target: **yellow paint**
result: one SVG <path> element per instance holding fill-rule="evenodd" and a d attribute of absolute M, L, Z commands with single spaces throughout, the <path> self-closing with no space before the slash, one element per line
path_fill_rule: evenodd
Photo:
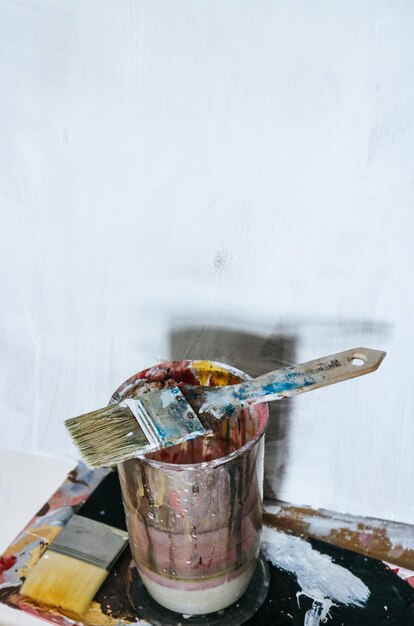
<path fill-rule="evenodd" d="M 41 545 L 37 544 L 34 549 L 30 553 L 30 555 L 23 567 L 18 570 L 18 574 L 20 578 L 26 578 L 29 574 L 34 565 L 38 562 L 40 558 L 47 548 L 48 544 Z"/>
<path fill-rule="evenodd" d="M 16 555 L 24 551 L 25 548 L 34 542 L 36 542 L 40 539 L 44 542 L 43 544 L 37 543 L 30 553 L 29 557 L 26 561 L 23 567 L 18 570 L 19 577 L 26 578 L 32 569 L 37 563 L 44 552 L 45 552 L 49 545 L 62 530 L 62 526 L 44 526 L 37 528 L 31 528 L 27 530 L 23 537 L 22 537 L 9 547 L 4 554 L 5 556 Z"/>
<path fill-rule="evenodd" d="M 154 498 L 154 505 L 157 509 L 159 507 L 167 501 L 167 493 L 168 485 L 166 476 L 160 472 L 154 472 L 152 475 L 155 484 L 152 489 L 152 493 Z"/>
<path fill-rule="evenodd" d="M 209 384 L 212 369 L 210 361 L 193 361 L 191 366 L 197 370 L 197 377 L 201 386 L 208 386 Z"/>
<path fill-rule="evenodd" d="M 76 623 L 81 623 L 87 626 L 127 626 L 131 624 L 147 624 L 147 622 L 139 620 L 135 622 L 131 622 L 123 618 L 115 618 L 111 615 L 107 615 L 102 612 L 100 604 L 93 601 L 83 615 L 80 615 L 70 611 L 61 611 L 57 609 L 38 602 L 33 602 L 28 598 L 19 594 L 14 594 L 8 597 L 8 603 L 9 603 L 21 609 L 25 607 L 30 607 L 37 611 L 36 615 L 50 621 L 48 617 L 56 616 L 57 619 L 60 616 L 67 617 L 72 620 L 76 620 Z M 43 614 L 39 615 L 39 608 Z M 53 620 L 58 623 L 58 620 Z"/>
<path fill-rule="evenodd" d="M 40 538 L 48 544 L 53 541 L 63 528 L 60 526 L 45 526 L 37 528 L 29 528 L 24 535 L 8 547 L 4 554 L 4 556 L 16 555 L 22 551 L 29 545 Z"/>
<path fill-rule="evenodd" d="M 143 483 L 142 483 L 141 479 L 137 479 L 136 486 L 137 490 L 137 494 L 140 498 L 144 497 L 145 492 Z"/>
<path fill-rule="evenodd" d="M 33 535 L 44 539 L 50 542 L 54 540 L 64 527 L 55 525 L 53 526 L 43 526 L 38 528 L 32 529 L 28 531 Z"/>
<path fill-rule="evenodd" d="M 198 378 L 201 386 L 208 386 L 213 378 L 216 386 L 223 386 L 240 382 L 240 379 L 233 373 L 207 360 L 201 360 L 197 361 L 192 361 L 192 367 L 196 369 Z"/>
<path fill-rule="evenodd" d="M 125 619 L 115 618 L 110 615 L 107 615 L 102 612 L 101 605 L 96 602 L 92 602 L 88 609 L 82 616 L 82 622 L 89 626 L 119 626 L 122 624 L 132 624 L 135 622 L 126 621 Z"/>
<path fill-rule="evenodd" d="M 57 607 L 61 610 L 72 612 L 81 616 L 88 608 L 92 599 L 107 577 L 108 572 L 104 569 L 68 556 L 59 554 L 49 550 L 42 557 L 26 579 L 21 588 L 20 593 L 35 602 L 44 605 Z"/>

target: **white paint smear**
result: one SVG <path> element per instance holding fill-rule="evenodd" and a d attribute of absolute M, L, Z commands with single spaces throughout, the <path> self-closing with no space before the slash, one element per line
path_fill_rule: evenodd
<path fill-rule="evenodd" d="M 198 412 L 203 413 L 208 413 L 218 419 L 222 418 L 226 411 L 225 406 L 238 404 L 231 388 L 221 388 L 219 395 L 216 391 L 211 393 L 207 389 L 204 393 L 205 401 Z"/>
<path fill-rule="evenodd" d="M 407 550 L 414 550 L 414 529 L 408 525 L 403 527 L 399 526 L 398 527 L 390 526 L 387 530 L 388 538 L 390 542 L 392 547 L 400 546 Z M 403 528 L 403 530 L 400 529 Z"/>
<path fill-rule="evenodd" d="M 326 621 L 331 607 L 337 602 L 347 605 L 362 606 L 370 596 L 370 592 L 367 586 L 357 577 L 345 568 L 333 562 L 331 557 L 320 553 L 312 548 L 311 544 L 300 538 L 291 536 L 264 526 L 262 533 L 262 550 L 267 559 L 271 561 L 275 566 L 294 575 L 302 590 L 297 596 L 304 595 L 314 600 L 313 607 L 306 613 L 304 626 L 318 626 L 322 622 Z"/>
<path fill-rule="evenodd" d="M 358 521 L 352 521 L 336 520 L 328 518 L 316 517 L 311 515 L 303 516 L 303 520 L 308 526 L 308 534 L 322 537 L 328 537 L 332 531 L 340 531 L 345 529 L 354 532 L 358 532 Z M 365 529 L 364 532 L 368 532 Z"/>
<path fill-rule="evenodd" d="M 280 505 L 276 505 L 275 503 L 270 500 L 265 500 L 263 503 L 264 508 L 264 512 L 270 514 L 274 515 L 278 515 L 281 512 L 282 508 Z"/>

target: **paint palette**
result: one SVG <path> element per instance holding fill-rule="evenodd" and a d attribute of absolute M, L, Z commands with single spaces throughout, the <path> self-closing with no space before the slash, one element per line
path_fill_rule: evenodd
<path fill-rule="evenodd" d="M 264 551 L 269 560 L 270 578 L 269 592 L 261 608 L 244 623 L 254 626 L 266 626 L 270 624 L 281 626 L 320 626 L 329 617 L 331 626 L 414 626 L 414 589 L 382 561 L 313 539 L 307 540 L 283 534 L 266 525 Z M 104 479 L 108 482 L 104 500 L 96 505 L 104 523 L 107 507 L 117 507 L 122 517 L 123 511 L 117 474 L 111 470 L 89 470 L 81 464 L 69 474 L 62 485 L 20 533 L 0 559 L 0 601 L 50 622 L 64 626 L 123 626 L 129 624 L 150 624 L 139 618 L 129 603 L 126 586 L 131 558 L 129 548 L 122 554 L 81 620 L 75 620 L 52 609 L 33 605 L 19 594 L 22 581 L 36 564 L 40 556 L 73 514 Z M 190 626 L 200 618 L 177 615 L 176 619 L 172 615 L 170 623 Z"/>

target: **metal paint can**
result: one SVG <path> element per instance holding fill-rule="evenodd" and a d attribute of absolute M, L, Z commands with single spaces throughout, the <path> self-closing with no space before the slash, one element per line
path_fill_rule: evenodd
<path fill-rule="evenodd" d="M 185 614 L 202 614 L 218 611 L 237 601 L 247 588 L 259 555 L 262 517 L 264 435 L 268 420 L 268 406 L 261 404 L 235 413 L 221 424 L 214 437 L 205 437 L 153 453 L 145 458 L 131 459 L 118 465 L 132 554 L 140 575 L 150 595 L 165 608 Z M 208 361 L 174 361 L 154 366 L 133 376 L 120 386 L 112 397 L 113 401 L 138 396 L 153 389 L 158 389 L 172 380 L 198 385 L 223 385 L 234 384 L 250 378 L 247 374 L 224 364 Z"/>

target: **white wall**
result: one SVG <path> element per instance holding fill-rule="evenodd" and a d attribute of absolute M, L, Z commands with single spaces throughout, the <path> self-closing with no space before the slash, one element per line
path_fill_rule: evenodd
<path fill-rule="evenodd" d="M 1 447 L 60 455 L 75 454 L 62 425 L 64 418 L 101 406 L 120 382 L 139 369 L 174 356 L 210 356 L 238 360 L 243 357 L 243 339 L 231 343 L 239 330 L 252 335 L 244 356 L 260 371 L 269 363 L 303 361 L 361 344 L 389 351 L 377 374 L 294 399 L 279 413 L 280 421 L 269 443 L 268 473 L 272 467 L 274 491 L 284 500 L 413 522 L 414 437 L 412 365 L 414 354 L 412 311 L 413 300 L 414 98 L 414 2 L 399 0 L 308 1 L 158 0 L 4 0 L 0 4 L 0 272 L 1 288 L 0 331 Z"/>

